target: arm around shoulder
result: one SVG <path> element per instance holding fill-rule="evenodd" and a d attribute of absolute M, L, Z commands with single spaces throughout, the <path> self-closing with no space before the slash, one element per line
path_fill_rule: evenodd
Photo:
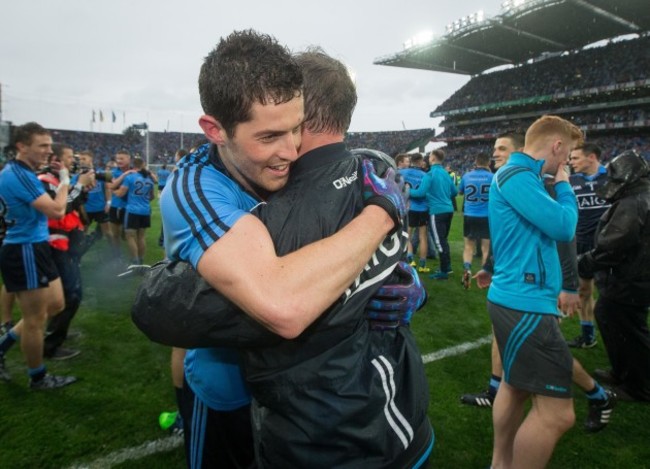
<path fill-rule="evenodd" d="M 296 338 L 332 304 L 337 300 L 360 273 L 379 245 L 393 227 L 393 221 L 383 209 L 375 206 L 368 206 L 353 220 L 336 234 L 281 257 L 277 257 L 272 240 L 265 226 L 255 217 L 247 215 L 239 219 L 230 230 L 207 250 L 198 262 L 197 269 L 208 282 L 248 314 L 273 332 L 285 338 Z"/>

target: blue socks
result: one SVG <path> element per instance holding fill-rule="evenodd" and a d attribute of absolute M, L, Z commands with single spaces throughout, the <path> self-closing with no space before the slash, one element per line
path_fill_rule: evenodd
<path fill-rule="evenodd" d="M 586 397 L 591 400 L 605 400 L 609 399 L 604 389 L 598 382 L 594 381 L 595 383 L 595 387 L 590 391 L 586 392 Z"/>
<path fill-rule="evenodd" d="M 28 369 L 28 373 L 32 381 L 35 382 L 42 380 L 45 377 L 46 373 L 46 369 L 45 365 L 41 364 L 39 367 L 35 368 L 30 368 Z"/>
<path fill-rule="evenodd" d="M 501 381 L 502 378 L 498 376 L 492 375 L 491 374 L 491 379 L 490 377 L 488 392 L 493 396 L 495 396 L 500 385 Z"/>
<path fill-rule="evenodd" d="M 19 337 L 12 328 L 11 330 L 0 339 L 0 355 L 3 355 L 18 341 Z"/>
<path fill-rule="evenodd" d="M 581 319 L 580 323 L 581 327 L 582 335 L 588 342 L 592 342 L 594 340 L 595 334 L 595 329 L 594 325 L 592 321 L 582 321 Z"/>

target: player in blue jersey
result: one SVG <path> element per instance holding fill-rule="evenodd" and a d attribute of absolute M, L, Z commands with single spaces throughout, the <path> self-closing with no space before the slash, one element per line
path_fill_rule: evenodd
<path fill-rule="evenodd" d="M 131 156 L 129 152 L 125 150 L 120 150 L 115 154 L 116 168 L 112 170 L 112 181 L 108 184 L 112 194 L 110 202 L 109 218 L 112 236 L 111 237 L 113 260 L 120 261 L 122 254 L 120 246 L 124 235 L 123 227 L 126 204 L 126 198 L 115 195 L 115 191 L 120 188 L 122 182 L 126 176 L 126 172 L 131 168 Z"/>
<path fill-rule="evenodd" d="M 167 164 L 163 164 L 160 170 L 158 170 L 156 174 L 158 181 L 158 188 L 159 192 L 163 190 L 171 173 L 172 172 L 167 169 Z"/>
<path fill-rule="evenodd" d="M 408 217 L 409 241 L 407 259 L 412 266 L 418 266 L 418 272 L 425 273 L 431 272 L 426 264 L 428 245 L 428 234 L 429 212 L 426 197 L 418 197 L 411 195 L 409 198 L 409 212 Z M 404 179 L 405 183 L 414 188 L 418 187 L 421 183 L 426 173 L 422 167 L 423 156 L 418 153 L 411 156 L 411 167 L 400 170 L 400 173 Z M 414 259 L 413 246 L 411 241 L 413 234 L 417 229 L 419 244 L 418 242 L 419 263 L 415 263 Z"/>
<path fill-rule="evenodd" d="M 103 237 L 109 238 L 111 235 L 109 223 L 109 215 L 111 195 L 107 182 L 110 182 L 112 176 L 110 172 L 100 171 L 96 173 L 96 184 L 88 189 L 87 194 L 87 199 L 84 205 L 84 209 L 87 217 L 86 232 L 88 233 L 90 226 L 93 222 L 97 223 L 96 229 L 92 239 L 94 241 Z M 80 172 L 94 171 L 93 153 L 89 150 L 79 152 Z"/>
<path fill-rule="evenodd" d="M 570 182 L 578 201 L 578 223 L 576 232 L 577 254 L 580 255 L 593 250 L 597 225 L 602 215 L 611 204 L 598 196 L 596 192 L 607 180 L 607 170 L 600 162 L 601 149 L 595 144 L 587 142 L 585 144 L 573 150 L 570 157 L 570 163 L 574 172 L 570 177 Z M 581 348 L 590 348 L 596 345 L 594 318 L 594 304 L 593 293 L 594 283 L 593 278 L 580 278 L 579 291 L 581 302 L 581 307 L 578 311 L 582 333 L 568 343 L 570 347 Z"/>
<path fill-rule="evenodd" d="M 15 292 L 23 318 L 0 339 L 0 378 L 9 379 L 4 365 L 6 351 L 19 340 L 28 369 L 31 389 L 50 389 L 62 387 L 75 382 L 75 377 L 49 375 L 43 362 L 43 335 L 47 319 L 61 311 L 64 305 L 63 291 L 60 278 L 51 257 L 47 219 L 64 217 L 70 180 L 67 169 L 60 174 L 60 185 L 54 199 L 46 192 L 34 172 L 46 163 L 48 157 L 52 152 L 52 139 L 50 133 L 37 123 L 32 122 L 16 128 L 14 139 L 17 155 L 15 160 L 8 162 L 0 174 L 0 217 L 4 218 L 7 228 L 6 236 L 0 249 L 0 269 L 7 292 Z"/>
<path fill-rule="evenodd" d="M 488 217 L 489 190 L 493 175 L 489 169 L 490 157 L 486 154 L 479 154 L 476 158 L 476 168 L 462 176 L 459 187 L 459 193 L 464 196 L 464 225 L 463 232 L 464 240 L 463 263 L 463 276 L 461 281 L 465 289 L 469 288 L 472 276 L 471 269 L 471 264 L 477 240 L 481 243 L 482 261 L 481 265 L 485 264 L 489 251 L 490 239 Z"/>
<path fill-rule="evenodd" d="M 126 176 L 118 189 L 114 191 L 115 196 L 126 198 L 127 202 L 125 208 L 124 227 L 127 245 L 131 256 L 131 264 L 143 264 L 146 246 L 145 234 L 151 223 L 151 201 L 154 197 L 154 182 L 149 171 L 145 167 L 144 160 L 136 156 L 133 161 L 134 168 L 128 171 Z"/>
<path fill-rule="evenodd" d="M 166 253 L 170 259 L 189 261 L 206 280 L 254 318 L 282 337 L 295 338 L 339 297 L 354 280 L 385 236 L 397 224 L 395 206 L 388 207 L 386 197 L 372 197 L 362 214 L 335 235 L 290 254 L 278 257 L 267 229 L 260 220 L 248 213 L 259 201 L 286 185 L 292 163 L 297 159 L 304 116 L 301 71 L 287 50 L 270 37 L 243 30 L 223 39 L 204 61 L 199 78 L 199 89 L 205 114 L 198 121 L 210 142 L 180 161 L 161 197 Z M 191 467 L 246 467 L 253 462 L 249 407 L 250 398 L 239 369 L 237 353 L 228 349 L 194 349 L 187 352 L 185 363 L 187 383 L 196 396 L 192 423 Z"/>
<path fill-rule="evenodd" d="M 573 359 L 559 329 L 558 297 L 562 279 L 556 242 L 573 240 L 577 219 L 577 205 L 564 168 L 572 149 L 582 142 L 582 132 L 571 123 L 555 116 L 544 116 L 533 123 L 527 131 L 523 153 L 513 153 L 508 161 L 495 175 L 490 191 L 489 216 L 494 259 L 494 273 L 488 294 L 488 307 L 503 365 L 503 379 L 495 399 L 493 411 L 494 440 L 492 467 L 545 467 L 559 438 L 573 425 L 575 418 L 571 391 Z M 545 190 L 542 177 L 544 173 L 555 176 L 556 201 Z M 526 403 L 532 397 L 532 409 L 525 415 Z"/>

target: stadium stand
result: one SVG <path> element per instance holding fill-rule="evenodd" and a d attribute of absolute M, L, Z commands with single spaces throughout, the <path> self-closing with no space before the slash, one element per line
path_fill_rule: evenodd
<path fill-rule="evenodd" d="M 375 64 L 472 75 L 471 79 L 431 113 L 430 117 L 442 117 L 444 130 L 430 141 L 446 144 L 447 159 L 455 170 L 462 172 L 470 168 L 477 152 L 492 152 L 491 145 L 498 133 L 515 128 L 524 129 L 541 114 L 555 114 L 575 122 L 586 132 L 587 138 L 604 148 L 603 161 L 627 149 L 635 149 L 650 160 L 650 12 L 645 1 L 607 2 L 600 0 L 528 0 L 502 3 L 502 13 L 493 18 L 470 16 L 450 24 L 446 36 L 376 60 Z"/>

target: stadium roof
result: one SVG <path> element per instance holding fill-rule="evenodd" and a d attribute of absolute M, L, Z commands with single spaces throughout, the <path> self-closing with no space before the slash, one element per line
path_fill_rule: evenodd
<path fill-rule="evenodd" d="M 540 56 L 546 52 L 559 52 L 577 49 L 598 41 L 632 33 L 641 33 L 650 30 L 650 13 L 649 0 L 506 0 L 502 5 L 503 12 L 497 16 L 484 19 L 481 12 L 456 21 L 448 26 L 446 35 L 423 44 L 411 46 L 400 52 L 376 59 L 373 64 L 470 75 L 474 75 L 498 66 L 521 63 Z"/>

